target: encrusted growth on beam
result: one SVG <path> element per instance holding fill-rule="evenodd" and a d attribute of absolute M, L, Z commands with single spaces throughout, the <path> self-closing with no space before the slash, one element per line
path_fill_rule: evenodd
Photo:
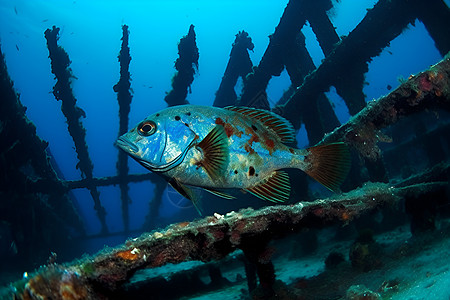
<path fill-rule="evenodd" d="M 283 58 L 287 44 L 291 44 L 295 41 L 296 37 L 306 20 L 301 13 L 302 5 L 305 1 L 302 0 L 298 1 L 289 1 L 284 11 L 279 23 L 274 32 L 270 37 L 270 42 L 258 66 L 254 68 L 253 72 L 248 75 L 244 85 L 243 93 L 241 97 L 239 105 L 243 106 L 256 107 L 270 110 L 270 106 L 267 99 L 255 101 L 258 97 L 259 93 L 266 90 L 269 80 L 274 76 L 279 76 L 284 68 L 284 63 Z"/>
<path fill-rule="evenodd" d="M 370 102 L 367 107 L 355 116 L 348 122 L 324 137 L 321 143 L 329 143 L 337 141 L 343 141 L 357 149 L 364 156 L 374 160 L 378 158 L 380 154 L 380 150 L 376 144 L 386 138 L 381 134 L 380 130 L 395 123 L 401 118 L 428 109 L 439 109 L 450 110 L 450 56 L 448 55 L 443 60 L 429 69 L 414 76 L 413 75 L 396 89 L 389 94 L 375 101 Z"/>
<path fill-rule="evenodd" d="M 230 57 L 225 72 L 218 90 L 216 93 L 216 97 L 213 106 L 220 107 L 230 106 L 236 104 L 237 96 L 234 88 L 239 77 L 245 80 L 246 75 L 252 71 L 252 63 L 247 50 L 253 50 L 254 46 L 247 32 L 242 31 L 237 34 L 231 50 Z"/>
<path fill-rule="evenodd" d="M 49 56 L 51 60 L 51 69 L 57 80 L 56 84 L 53 88 L 53 94 L 57 100 L 62 100 L 61 109 L 67 120 L 68 130 L 74 142 L 79 162 L 76 167 L 80 169 L 83 176 L 87 179 L 93 179 L 93 165 L 90 159 L 87 145 L 85 139 L 86 131 L 80 120 L 81 117 L 85 117 L 85 112 L 76 105 L 76 99 L 73 93 L 71 85 L 71 80 L 73 77 L 72 72 L 69 66 L 71 62 L 68 55 L 62 47 L 57 45 L 58 36 L 60 28 L 54 27 L 45 31 L 45 37 L 47 41 L 47 45 L 49 52 Z M 92 185 L 88 187 L 94 202 L 94 206 L 102 226 L 102 232 L 108 232 L 105 217 L 106 213 L 104 208 L 101 204 L 98 190 L 96 186 Z"/>
<path fill-rule="evenodd" d="M 144 173 L 142 174 L 130 174 L 123 178 L 116 176 L 102 177 L 98 177 L 90 179 L 72 180 L 63 181 L 65 189 L 71 189 L 86 188 L 92 185 L 99 186 L 103 186 L 114 185 L 119 184 L 122 180 L 128 183 L 133 182 L 140 182 L 149 180 L 152 182 L 154 182 L 161 178 L 160 176 L 154 173 Z"/>
<path fill-rule="evenodd" d="M 188 104 L 186 98 L 191 85 L 194 79 L 194 75 L 198 67 L 199 52 L 196 43 L 196 37 L 194 29 L 194 25 L 190 25 L 188 34 L 181 39 L 178 46 L 178 51 L 179 57 L 175 62 L 175 67 L 177 72 L 172 79 L 172 90 L 166 95 L 165 100 L 169 106 Z"/>
<path fill-rule="evenodd" d="M 302 85 L 284 106 L 277 107 L 276 112 L 281 114 L 291 121 L 296 129 L 301 126 L 296 117 L 304 110 L 308 110 L 308 106 L 312 105 L 311 100 L 316 101 L 318 95 L 328 90 L 331 85 L 342 85 L 341 80 L 357 74 L 362 78 L 363 74 L 367 71 L 367 64 L 371 58 L 380 54 L 383 48 L 389 45 L 389 42 L 402 33 L 408 24 L 415 20 L 416 12 L 413 6 L 420 0 L 415 0 L 408 6 L 401 0 L 390 1 L 386 0 L 380 0 L 367 14 L 365 17 L 348 36 L 335 46 L 334 50 L 326 58 L 319 67 L 306 78 Z M 346 103 L 351 115 L 358 113 L 364 107 L 364 103 L 361 99 L 361 95 L 351 95 L 352 91 L 347 91 L 351 94 L 342 95 Z"/>
<path fill-rule="evenodd" d="M 121 37 L 122 43 L 120 52 L 118 58 L 120 65 L 120 78 L 118 82 L 114 87 L 114 91 L 116 92 L 119 105 L 119 136 L 120 136 L 126 133 L 128 129 L 130 106 L 132 100 L 131 89 L 131 80 L 129 70 L 129 65 L 131 60 L 130 49 L 128 45 L 129 35 L 128 25 L 122 25 L 123 36 Z M 119 185 L 121 193 L 122 215 L 124 226 L 124 231 L 128 233 L 129 227 L 129 218 L 128 205 L 129 201 L 128 190 L 128 184 L 126 181 L 126 177 L 128 173 L 128 155 L 123 151 L 118 151 L 118 160 L 116 165 L 120 181 Z"/>
<path fill-rule="evenodd" d="M 22 105 L 19 95 L 15 91 L 13 82 L 9 76 L 4 55 L 0 46 L 0 228 L 0 235 L 2 263 L 2 274 L 9 273 L 13 269 L 27 264 L 32 265 L 43 263 L 48 257 L 48 248 L 59 252 L 74 235 L 84 234 L 83 224 L 55 171 L 51 163 L 47 151 L 48 143 L 40 138 L 36 133 L 36 128 L 26 115 L 26 107 Z M 9 248 L 8 252 L 4 251 L 5 246 Z"/>

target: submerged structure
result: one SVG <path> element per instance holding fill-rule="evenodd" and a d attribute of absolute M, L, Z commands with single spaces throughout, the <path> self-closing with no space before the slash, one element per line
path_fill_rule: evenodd
<path fill-rule="evenodd" d="M 0 93 L 2 97 L 0 115 L 0 209 L 1 231 L 9 234 L 23 264 L 39 256 L 44 266 L 9 286 L 4 293 L 18 299 L 149 299 L 175 299 L 186 295 L 223 289 L 244 282 L 247 290 L 241 294 L 252 299 L 378 299 L 408 289 L 407 284 L 393 275 L 381 282 L 366 277 L 367 271 L 392 267 L 396 259 L 411 258 L 419 252 L 416 248 L 430 242 L 420 235 L 425 231 L 437 243 L 445 244 L 448 237 L 449 222 L 437 222 L 449 215 L 450 140 L 448 135 L 450 102 L 450 37 L 450 10 L 442 0 L 379 1 L 347 37 L 339 37 L 326 13 L 332 8 L 332 1 L 290 0 L 258 66 L 253 66 L 247 51 L 255 47 L 246 31 L 239 32 L 232 47 L 229 61 L 213 104 L 219 107 L 237 105 L 271 110 L 266 94 L 268 82 L 286 69 L 293 84 L 272 110 L 291 121 L 297 130 L 304 124 L 311 145 L 342 141 L 352 150 L 352 169 L 342 188 L 345 193 L 330 198 L 315 193 L 305 174 L 295 173 L 291 204 L 248 209 L 221 215 L 207 210 L 206 216 L 196 221 L 172 224 L 161 231 L 153 223 L 167 183 L 154 174 L 129 174 L 126 154 L 119 153 L 116 176 L 95 178 L 80 117 L 85 116 L 72 92 L 69 54 L 58 43 L 58 27 L 45 31 L 52 71 L 57 80 L 52 94 L 60 101 L 76 150 L 83 179 L 75 181 L 62 180 L 57 176 L 56 163 L 51 163 L 46 143 L 37 136 L 34 125 L 28 120 L 8 75 L 3 55 L 0 64 Z M 155 188 L 143 234 L 114 249 L 106 249 L 94 256 L 59 265 L 54 254 L 47 260 L 49 250 L 70 258 L 63 245 L 71 235 L 86 238 L 81 221 L 70 199 L 70 190 L 88 188 L 102 228 L 100 236 L 110 236 L 98 187 L 112 185 L 120 186 L 122 216 L 125 233 L 129 232 L 128 183 L 151 180 Z M 387 95 L 366 104 L 363 85 L 369 62 L 417 18 L 424 24 L 444 59 L 423 72 L 411 76 Z M 349 260 L 331 249 L 325 263 L 327 269 L 314 278 L 297 278 L 289 284 L 277 278 L 277 254 L 271 241 L 282 238 L 287 243 L 318 245 L 314 229 L 328 227 L 338 228 L 348 224 L 360 234 L 348 248 Z M 198 66 L 199 53 L 193 25 L 181 40 L 172 89 L 164 99 L 169 106 L 184 104 Z M 124 24 L 121 49 L 119 53 L 120 79 L 114 87 L 119 104 L 120 135 L 126 132 L 132 99 L 129 66 L 131 59 L 128 42 L 129 28 Z M 374 212 L 381 212 L 385 218 L 397 219 L 396 226 L 408 225 L 414 239 L 408 245 L 391 243 L 383 255 L 372 234 L 393 230 L 379 225 L 378 232 L 364 233 L 365 223 L 376 224 Z M 315 69 L 301 30 L 307 20 L 311 26 L 326 57 Z M 325 93 L 331 86 L 335 87 L 353 117 L 341 125 Z M 186 271 L 174 270 L 170 276 L 152 275 L 153 268 L 187 261 L 201 261 L 209 264 L 192 266 Z M 222 275 L 236 264 L 243 268 L 245 276 L 231 281 Z M 234 89 L 240 76 L 244 84 L 242 94 L 238 96 Z M 340 285 L 333 287 L 333 272 L 340 272 Z M 425 159 L 419 162 L 407 151 L 412 149 Z M 309 235 L 297 235 L 307 230 Z"/>

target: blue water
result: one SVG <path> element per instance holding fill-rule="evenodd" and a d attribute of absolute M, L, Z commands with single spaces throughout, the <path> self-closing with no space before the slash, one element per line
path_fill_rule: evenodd
<path fill-rule="evenodd" d="M 170 90 L 179 39 L 187 34 L 190 24 L 194 24 L 200 56 L 198 72 L 187 100 L 192 104 L 211 105 L 227 64 L 232 44 L 238 31 L 244 30 L 248 32 L 256 48 L 250 54 L 254 66 L 258 64 L 269 42 L 268 36 L 272 34 L 288 1 L 249 1 L 121 1 L 1 0 L 0 5 L 0 36 L 2 49 L 5 54 L 9 72 L 24 105 L 28 107 L 27 116 L 36 124 L 38 136 L 49 142 L 49 147 L 66 180 L 81 179 L 81 174 L 75 167 L 77 163 L 73 142 L 67 131 L 65 119 L 51 91 L 55 81 L 51 73 L 44 31 L 54 25 L 61 28 L 59 43 L 67 51 L 72 62 L 71 67 L 77 79 L 73 81 L 73 89 L 79 105 L 88 117 L 82 121 L 88 133 L 86 137 L 95 177 L 116 175 L 117 149 L 113 145 L 118 133 L 118 110 L 117 97 L 112 88 L 119 78 L 119 66 L 117 56 L 120 49 L 121 25 L 128 24 L 130 32 L 131 66 L 133 97 L 130 116 L 130 127 L 155 111 L 165 108 L 164 95 Z M 397 87 L 400 79 L 427 68 L 442 59 L 423 25 L 417 21 L 415 26 L 411 26 L 377 57 L 370 64 L 366 79 L 368 83 L 364 89 L 368 101 L 388 93 L 387 86 Z M 341 0 L 329 14 L 339 35 L 347 35 L 362 19 L 376 1 L 372 0 Z M 148 183 L 130 184 L 130 230 L 140 229 L 148 212 L 148 203 L 152 196 L 152 185 Z M 108 226 L 111 232 L 123 232 L 119 187 L 114 187 L 100 187 L 102 205 L 106 208 Z M 92 199 L 86 189 L 74 190 L 74 200 L 85 223 L 88 234 L 100 233 L 100 224 L 95 214 Z M 181 210 L 190 216 L 195 214 L 194 208 L 188 203 L 173 201 L 174 193 L 167 189 L 159 215 L 167 218 Z M 274 104 L 291 83 L 285 70 L 279 77 L 273 78 L 268 87 L 268 96 Z M 307 23 L 302 30 L 306 37 L 307 47 L 315 64 L 319 65 L 324 56 L 310 27 Z M 349 116 L 346 106 L 333 88 L 327 94 L 335 106 L 340 122 L 346 122 Z M 129 161 L 130 173 L 143 173 L 148 172 L 134 161 Z M 298 135 L 299 148 L 309 145 L 303 126 Z"/>

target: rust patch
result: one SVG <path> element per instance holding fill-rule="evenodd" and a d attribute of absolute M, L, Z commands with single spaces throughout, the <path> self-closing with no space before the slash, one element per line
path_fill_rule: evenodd
<path fill-rule="evenodd" d="M 126 250 L 124 251 L 123 251 L 116 253 L 116 256 L 122 258 L 122 259 L 131 261 L 135 260 L 139 257 L 136 251 L 130 250 Z"/>
<path fill-rule="evenodd" d="M 424 75 L 420 77 L 419 84 L 420 89 L 424 91 L 430 91 L 432 88 L 433 87 L 430 76 L 429 75 L 431 74 L 424 74 Z"/>
<path fill-rule="evenodd" d="M 187 222 L 181 222 L 175 225 L 179 228 L 183 228 L 189 225 L 191 223 Z"/>

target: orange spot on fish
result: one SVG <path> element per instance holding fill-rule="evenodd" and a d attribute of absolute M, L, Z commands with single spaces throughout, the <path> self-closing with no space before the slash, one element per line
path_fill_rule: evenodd
<path fill-rule="evenodd" d="M 254 154 L 255 152 L 253 148 L 252 149 L 253 142 L 259 142 L 259 137 L 256 133 L 252 128 L 248 127 L 247 129 L 246 127 L 245 133 L 251 135 L 250 139 L 247 142 L 244 147 L 245 150 L 250 154 Z"/>
<path fill-rule="evenodd" d="M 244 149 L 248 152 L 250 153 L 248 154 L 254 154 L 255 152 L 253 148 L 252 148 L 248 142 L 244 145 Z"/>
<path fill-rule="evenodd" d="M 239 137 L 241 137 L 242 132 L 238 130 L 231 124 L 218 117 L 215 121 L 215 124 L 223 126 L 225 130 L 225 132 L 228 138 L 232 136 L 233 134 Z"/>
<path fill-rule="evenodd" d="M 271 139 L 266 133 L 263 137 L 263 141 L 262 146 L 266 148 L 271 156 L 274 151 L 275 143 L 273 139 Z"/>
<path fill-rule="evenodd" d="M 219 117 L 217 119 L 216 117 L 215 124 L 224 126 L 225 122 Z"/>
<path fill-rule="evenodd" d="M 266 146 L 270 149 L 273 149 L 274 147 L 274 141 L 271 139 L 266 139 L 265 142 Z"/>

